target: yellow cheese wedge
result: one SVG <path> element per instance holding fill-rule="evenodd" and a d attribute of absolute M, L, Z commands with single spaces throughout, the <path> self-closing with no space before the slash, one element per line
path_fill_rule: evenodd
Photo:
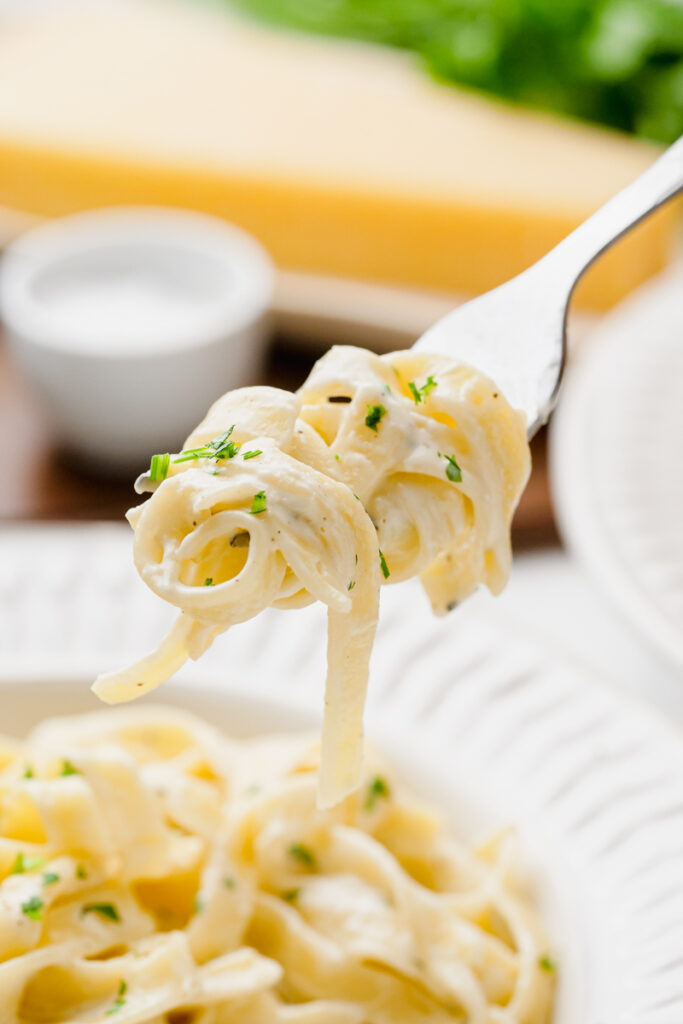
<path fill-rule="evenodd" d="M 474 294 L 494 286 L 531 263 L 654 159 L 657 149 L 611 132 L 529 113 L 432 82 L 410 56 L 382 48 L 276 31 L 195 3 L 123 0 L 108 4 L 70 1 L 32 14 L 6 15 L 0 25 L 0 204 L 46 216 L 102 205 L 133 202 L 181 205 L 212 212 L 244 226 L 262 240 L 282 267 Z M 582 285 L 582 304 L 604 309 L 666 263 L 676 215 L 665 209 L 598 263 Z"/>

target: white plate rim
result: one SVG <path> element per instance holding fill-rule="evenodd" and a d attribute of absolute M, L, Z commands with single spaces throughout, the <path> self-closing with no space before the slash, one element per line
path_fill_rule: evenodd
<path fill-rule="evenodd" d="M 633 624 L 678 667 L 683 666 L 683 631 L 679 630 L 662 615 L 624 565 L 612 543 L 608 524 L 604 523 L 587 487 L 575 484 L 584 474 L 583 452 L 590 444 L 590 412 L 595 410 L 600 390 L 604 391 L 605 383 L 595 371 L 595 363 L 599 359 L 603 345 L 611 343 L 615 333 L 632 311 L 636 313 L 649 306 L 660 297 L 678 294 L 683 286 L 683 276 L 679 264 L 641 288 L 605 317 L 568 370 L 559 403 L 551 421 L 549 432 L 550 455 L 549 464 L 554 508 L 561 534 L 581 564 L 596 581 L 605 595 L 628 621 Z"/>

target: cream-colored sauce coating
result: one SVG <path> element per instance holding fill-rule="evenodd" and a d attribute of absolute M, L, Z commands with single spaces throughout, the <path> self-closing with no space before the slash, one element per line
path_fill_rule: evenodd
<path fill-rule="evenodd" d="M 22 743 L 0 737 L 0 1018 L 4 1024 L 106 1024 L 372 1024 L 547 1024 L 555 970 L 540 925 L 514 870 L 514 837 L 505 832 L 473 850 L 450 837 L 438 813 L 413 798 L 371 751 L 360 789 L 330 811 L 316 808 L 317 743 L 299 736 L 236 742 L 179 709 L 136 707 L 44 722 Z"/>
<path fill-rule="evenodd" d="M 362 770 L 362 719 L 370 654 L 377 623 L 380 585 L 419 576 L 436 613 L 442 615 L 483 583 L 495 594 L 503 588 L 510 570 L 510 521 L 530 469 L 524 417 L 512 409 L 493 383 L 476 371 L 439 356 L 401 352 L 380 357 L 360 348 L 336 347 L 318 362 L 297 394 L 264 387 L 240 389 L 220 398 L 187 441 L 183 452 L 205 446 L 228 431 L 235 448 L 218 459 L 209 446 L 202 457 L 171 456 L 167 476 L 161 482 L 142 477 L 141 487 L 155 493 L 127 515 L 135 532 L 134 559 L 141 577 L 156 594 L 180 609 L 179 619 L 154 653 L 128 669 L 100 676 L 93 689 L 107 703 L 133 699 L 157 686 L 190 658 L 199 658 L 218 634 L 269 606 L 294 609 L 318 599 L 328 606 L 328 667 L 319 796 L 322 808 L 332 806 L 358 786 Z"/>

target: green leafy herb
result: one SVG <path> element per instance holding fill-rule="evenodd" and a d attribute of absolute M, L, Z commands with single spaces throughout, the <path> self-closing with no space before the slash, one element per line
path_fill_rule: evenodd
<path fill-rule="evenodd" d="M 180 463 L 202 459 L 224 460 L 235 458 L 241 446 L 230 440 L 231 435 L 235 428 L 234 423 L 228 430 L 214 438 L 206 444 L 192 449 L 185 449 L 174 459 L 174 463 Z"/>
<path fill-rule="evenodd" d="M 119 984 L 117 996 L 113 1004 L 106 1012 L 107 1017 L 117 1012 L 125 1005 L 126 1001 L 125 996 L 128 989 L 127 981 L 121 980 Z"/>
<path fill-rule="evenodd" d="M 213 578 L 211 577 L 207 577 L 204 581 L 204 587 L 213 586 Z"/>
<path fill-rule="evenodd" d="M 422 396 L 416 385 L 414 381 L 408 381 L 408 387 L 413 397 L 415 404 L 419 404 L 422 400 Z"/>
<path fill-rule="evenodd" d="M 316 865 L 316 860 L 315 855 L 310 847 L 298 842 L 290 845 L 288 849 L 289 855 L 295 858 L 311 869 L 315 869 Z"/>
<path fill-rule="evenodd" d="M 549 955 L 545 954 L 540 957 L 538 963 L 539 968 L 544 971 L 550 973 L 554 973 L 557 968 L 555 963 Z"/>
<path fill-rule="evenodd" d="M 377 433 L 378 431 L 378 425 L 387 412 L 386 408 L 380 404 L 368 404 L 367 408 L 368 412 L 365 418 L 365 425 Z"/>
<path fill-rule="evenodd" d="M 390 796 L 390 787 L 384 778 L 380 776 L 375 776 L 368 785 L 364 807 L 365 811 L 370 811 L 374 809 L 378 799 L 383 798 L 388 799 Z"/>
<path fill-rule="evenodd" d="M 347 589 L 349 591 L 353 590 L 356 585 L 356 581 L 355 580 L 351 580 L 348 584 Z"/>
<path fill-rule="evenodd" d="M 26 765 L 23 775 L 24 779 L 34 779 L 34 771 L 32 765 Z"/>
<path fill-rule="evenodd" d="M 43 872 L 42 883 L 43 887 L 46 887 L 56 883 L 60 880 L 60 876 L 53 872 Z"/>
<path fill-rule="evenodd" d="M 282 899 L 290 903 L 295 902 L 298 898 L 301 892 L 301 888 L 296 888 L 294 889 L 288 890 L 282 893 Z"/>
<path fill-rule="evenodd" d="M 149 472 L 150 481 L 157 482 L 164 480 L 167 476 L 170 464 L 170 453 L 156 454 L 151 457 Z"/>
<path fill-rule="evenodd" d="M 21 904 L 22 913 L 31 919 L 37 921 L 42 920 L 44 904 L 43 900 L 37 896 L 33 896 L 27 901 Z"/>
<path fill-rule="evenodd" d="M 88 879 L 87 872 L 83 864 L 77 864 L 75 871 L 75 875 L 77 879 L 82 880 Z"/>
<path fill-rule="evenodd" d="M 121 918 L 117 909 L 112 903 L 90 903 L 83 906 L 81 911 L 81 915 L 85 915 L 89 913 L 95 913 L 106 919 L 116 923 L 120 923 Z"/>
<path fill-rule="evenodd" d="M 680 97 L 681 70 L 683 66 L 683 12 L 680 4 L 669 0 L 542 0 L 480 0 L 390 0 L 231 0 L 257 17 L 316 34 L 361 39 L 414 52 L 432 78 L 504 97 L 508 101 L 602 124 L 664 142 L 673 142 L 683 131 L 683 108 Z"/>
<path fill-rule="evenodd" d="M 262 450 L 251 450 L 243 453 L 243 460 L 249 460 L 258 456 L 262 454 Z"/>
<path fill-rule="evenodd" d="M 193 908 L 195 913 L 201 913 L 204 908 L 204 902 L 201 896 L 198 893 L 195 898 Z"/>
<path fill-rule="evenodd" d="M 250 510 L 250 514 L 259 514 L 263 512 L 267 509 L 267 503 L 265 491 L 260 491 L 254 496 Z"/>
<path fill-rule="evenodd" d="M 80 774 L 78 770 L 73 765 L 70 761 L 64 760 L 62 764 L 61 776 L 64 777 Z"/>
<path fill-rule="evenodd" d="M 44 866 L 46 862 L 45 858 L 35 857 L 27 857 L 19 851 L 10 871 L 10 874 L 21 874 L 39 869 Z"/>
<path fill-rule="evenodd" d="M 380 566 L 384 579 L 388 579 L 390 575 L 390 571 L 385 558 L 380 548 L 379 552 L 379 556 Z"/>
<path fill-rule="evenodd" d="M 224 883 L 225 888 L 232 890 L 236 888 L 236 882 L 234 878 L 229 876 L 225 876 L 223 880 L 223 885 Z"/>
<path fill-rule="evenodd" d="M 455 456 L 444 455 L 443 457 L 447 460 L 446 473 L 447 478 L 453 482 L 462 482 L 462 474 L 461 469 L 456 460 Z"/>

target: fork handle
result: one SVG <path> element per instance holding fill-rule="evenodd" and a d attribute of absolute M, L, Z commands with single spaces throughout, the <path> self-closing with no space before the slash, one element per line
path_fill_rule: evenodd
<path fill-rule="evenodd" d="M 557 282 L 562 281 L 564 288 L 569 282 L 572 289 L 582 274 L 599 255 L 633 226 L 683 189 L 683 135 L 640 176 L 616 195 L 571 233 L 539 262 L 543 265 L 553 264 Z"/>

